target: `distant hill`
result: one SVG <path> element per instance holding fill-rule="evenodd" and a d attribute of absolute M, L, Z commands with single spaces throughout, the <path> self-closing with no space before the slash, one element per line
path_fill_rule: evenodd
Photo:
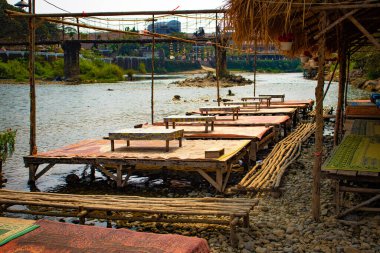
<path fill-rule="evenodd" d="M 25 18 L 12 18 L 5 14 L 4 10 L 7 9 L 16 11 L 20 11 L 20 9 L 7 3 L 7 0 L 0 0 L 0 22 L 1 26 L 0 33 L 0 42 L 19 41 L 27 41 L 28 31 L 28 20 Z M 45 22 L 41 23 L 37 23 L 39 24 L 36 31 L 36 41 L 45 40 L 58 40 L 60 31 L 55 24 L 52 24 Z"/>

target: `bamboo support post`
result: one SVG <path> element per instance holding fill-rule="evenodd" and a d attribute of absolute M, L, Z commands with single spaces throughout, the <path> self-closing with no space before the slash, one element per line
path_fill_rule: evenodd
<path fill-rule="evenodd" d="M 238 224 L 239 218 L 234 216 L 235 215 L 231 215 L 230 220 L 230 237 L 231 245 L 234 247 L 236 247 L 238 242 L 238 239 L 236 233 L 236 225 Z"/>
<path fill-rule="evenodd" d="M 339 143 L 342 130 L 341 125 L 343 114 L 342 112 L 343 108 L 343 103 L 345 90 L 346 76 L 346 66 L 347 58 L 346 60 L 347 48 L 347 43 L 344 37 L 344 30 L 342 25 L 340 25 L 338 31 L 338 49 L 339 71 L 339 82 L 338 97 L 338 101 L 336 111 L 336 117 L 335 122 L 336 122 L 334 130 L 334 146 L 337 146 Z"/>
<path fill-rule="evenodd" d="M 315 90 L 316 102 L 316 122 L 315 145 L 315 157 L 313 171 L 312 204 L 312 212 L 314 220 L 319 221 L 320 217 L 320 185 L 322 157 L 323 147 L 323 128 L 324 124 L 323 113 L 323 99 L 324 77 L 325 51 L 325 42 L 326 44 L 325 33 L 319 37 L 318 46 L 319 44 L 318 55 L 318 79 L 317 86 Z M 322 31 L 326 28 L 327 18 L 327 14 L 325 10 L 321 15 L 320 30 Z"/>
<path fill-rule="evenodd" d="M 35 29 L 36 31 L 35 22 L 35 17 L 30 17 L 29 20 L 29 69 L 30 99 L 30 150 L 29 154 L 34 156 L 37 152 L 36 135 L 36 102 L 35 79 Z M 29 14 L 35 14 L 35 0 L 29 0 Z"/>
<path fill-rule="evenodd" d="M 151 122 L 153 126 L 154 120 L 154 75 L 155 67 L 154 69 L 155 61 L 155 36 L 153 36 L 152 41 L 152 56 L 151 65 L 152 63 L 151 72 Z M 155 32 L 155 19 L 154 21 L 155 16 L 153 13 L 152 18 L 152 30 L 154 34 Z"/>
<path fill-rule="evenodd" d="M 217 103 L 219 107 L 220 105 L 220 91 L 219 74 L 220 67 L 219 64 L 219 50 L 218 45 L 219 41 L 218 34 L 218 13 L 215 13 L 216 20 L 215 29 L 215 50 L 216 72 L 217 91 Z"/>

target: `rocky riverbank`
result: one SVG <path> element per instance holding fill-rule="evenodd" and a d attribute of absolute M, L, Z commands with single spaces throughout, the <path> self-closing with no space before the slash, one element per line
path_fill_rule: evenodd
<path fill-rule="evenodd" d="M 250 229 L 238 228 L 238 237 L 239 241 L 237 250 L 229 245 L 229 231 L 227 227 L 221 226 L 215 226 L 180 224 L 143 223 L 136 222 L 132 223 L 117 222 L 117 227 L 124 227 L 138 231 L 151 232 L 164 234 L 172 233 L 190 236 L 196 236 L 206 239 L 213 253 L 236 252 L 248 253 L 253 252 L 263 253 L 276 252 L 310 252 L 339 253 L 380 252 L 380 215 L 366 214 L 353 214 L 346 217 L 344 222 L 334 218 L 335 208 L 333 200 L 334 186 L 332 182 L 326 179 L 322 179 L 321 190 L 321 222 L 316 222 L 312 219 L 311 207 L 312 172 L 314 157 L 314 147 L 312 143 L 303 147 L 301 157 L 289 167 L 286 174 L 283 178 L 282 188 L 282 196 L 276 199 L 269 194 L 261 194 L 254 196 L 243 194 L 236 194 L 228 196 L 236 198 L 243 197 L 257 198 L 260 204 L 252 210 L 250 216 Z M 198 187 L 192 186 L 189 181 L 171 180 L 170 185 L 159 187 L 153 183 L 137 188 L 127 186 L 126 192 L 113 192 L 105 185 L 97 187 L 97 191 L 104 191 L 111 194 L 146 195 L 160 197 L 224 197 L 202 182 Z M 325 136 L 325 152 L 324 157 L 328 156 L 333 146 L 333 136 Z M 70 186 L 70 192 L 81 193 L 77 188 Z M 266 151 L 260 154 L 260 159 L 264 158 Z M 351 196 L 349 201 L 355 201 L 357 197 Z M 236 184 L 239 179 L 235 179 L 232 184 Z M 83 189 L 83 192 L 89 193 L 88 189 Z M 89 185 L 90 189 L 94 189 L 94 185 Z M 332 128 L 332 124 L 326 128 Z"/>
<path fill-rule="evenodd" d="M 172 84 L 176 84 L 181 87 L 215 87 L 217 86 L 217 82 L 216 77 L 212 72 L 208 72 L 206 76 L 202 77 L 188 78 L 182 81 L 177 81 L 172 83 Z M 252 81 L 243 77 L 239 75 L 235 75 L 231 74 L 233 75 L 229 75 L 226 77 L 220 78 L 219 81 L 220 87 L 226 87 L 241 86 L 248 85 L 253 83 Z"/>

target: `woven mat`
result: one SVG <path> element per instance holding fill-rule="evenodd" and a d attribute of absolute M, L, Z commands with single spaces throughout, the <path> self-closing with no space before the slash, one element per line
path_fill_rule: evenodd
<path fill-rule="evenodd" d="M 10 218 L 0 217 L 0 246 L 7 243 L 8 242 L 29 232 L 39 227 L 40 226 L 36 225 L 34 220 L 29 220 Z"/>
<path fill-rule="evenodd" d="M 344 139 L 340 145 L 335 149 L 331 156 L 326 162 L 323 167 L 324 170 L 349 170 L 353 171 L 374 172 L 380 172 L 380 136 L 372 136 L 372 137 L 357 135 L 347 135 Z"/>
<path fill-rule="evenodd" d="M 39 224 L 40 228 L 32 232 L 14 240 L 5 245 L 0 248 L 0 252 L 5 253 L 15 252 L 32 253 L 55 253 L 59 252 L 66 253 L 88 253 L 97 252 L 118 253 L 122 252 L 131 253 L 208 253 L 209 249 L 206 240 L 200 238 L 169 234 L 157 234 L 141 232 L 136 232 L 125 229 L 114 229 L 90 226 L 69 224 L 45 220 L 40 220 L 36 223 Z"/>

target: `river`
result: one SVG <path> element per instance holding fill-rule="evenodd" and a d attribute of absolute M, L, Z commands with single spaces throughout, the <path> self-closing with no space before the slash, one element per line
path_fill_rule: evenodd
<path fill-rule="evenodd" d="M 89 138 L 101 138 L 108 135 L 109 131 L 133 126 L 140 123 L 150 122 L 150 113 L 151 83 L 148 79 L 139 81 L 107 84 L 57 85 L 38 85 L 36 89 L 37 99 L 37 143 L 39 151 L 46 151 Z M 28 85 L 8 84 L 0 84 L 0 130 L 11 128 L 17 130 L 16 150 L 12 157 L 7 160 L 4 166 L 3 171 L 8 181 L 5 187 L 9 189 L 20 190 L 27 190 L 28 169 L 24 167 L 23 158 L 29 151 L 29 89 Z M 156 79 L 154 93 L 155 101 L 155 121 L 161 121 L 162 117 L 173 114 L 183 114 L 187 111 L 193 110 L 201 106 L 213 104 L 212 100 L 216 98 L 216 88 L 202 88 L 180 87 L 170 83 L 174 81 L 183 79 L 190 76 L 176 77 L 172 79 Z M 314 98 L 316 81 L 302 79 L 302 73 L 293 73 L 291 74 L 257 74 L 256 94 L 285 94 L 285 100 L 297 99 L 298 100 Z M 56 166 L 37 181 L 37 187 L 42 191 L 46 191 L 57 186 L 65 184 L 65 177 L 72 171 L 80 172 L 83 166 L 75 165 Z M 230 89 L 235 95 L 235 99 L 253 95 L 253 85 L 221 89 L 221 95 L 224 99 Z M 336 106 L 337 100 L 337 83 L 332 83 L 324 104 L 330 106 Z M 351 87 L 348 93 L 349 99 L 360 98 L 369 94 Z M 172 101 L 173 95 L 181 95 L 181 101 Z M 253 74 L 244 73 L 243 76 L 253 80 Z"/>

